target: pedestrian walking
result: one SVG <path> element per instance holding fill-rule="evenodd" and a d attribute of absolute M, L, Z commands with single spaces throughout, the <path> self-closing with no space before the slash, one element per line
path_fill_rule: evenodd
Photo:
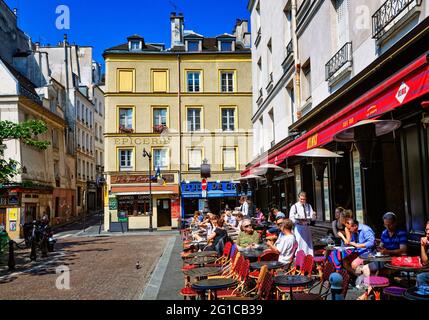
<path fill-rule="evenodd" d="M 309 227 L 311 220 L 315 220 L 317 216 L 311 205 L 307 203 L 307 197 L 305 192 L 300 192 L 298 198 L 298 202 L 291 206 L 289 217 L 295 225 L 294 233 L 296 237 L 298 244 L 298 251 L 302 250 L 307 254 L 313 255 L 313 245 L 311 231 Z"/>

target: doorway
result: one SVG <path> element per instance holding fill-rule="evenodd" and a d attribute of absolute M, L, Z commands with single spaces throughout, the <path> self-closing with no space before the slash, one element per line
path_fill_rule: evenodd
<path fill-rule="evenodd" d="M 4 208 L 0 208 L 0 226 L 4 226 L 5 230 L 6 228 L 6 209 Z"/>
<path fill-rule="evenodd" d="M 157 226 L 158 228 L 163 227 L 171 227 L 171 199 L 158 199 L 157 202 Z"/>
<path fill-rule="evenodd" d="M 25 223 L 31 223 L 37 219 L 37 208 L 36 204 L 27 204 L 29 203 L 25 204 Z"/>

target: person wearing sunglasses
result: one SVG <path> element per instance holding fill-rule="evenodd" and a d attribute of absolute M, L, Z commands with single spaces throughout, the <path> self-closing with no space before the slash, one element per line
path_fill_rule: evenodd
<path fill-rule="evenodd" d="M 257 246 L 260 242 L 260 240 L 259 233 L 253 230 L 250 219 L 244 219 L 241 225 L 241 230 L 239 234 L 236 242 L 237 246 L 241 249 L 248 248 L 253 248 Z"/>

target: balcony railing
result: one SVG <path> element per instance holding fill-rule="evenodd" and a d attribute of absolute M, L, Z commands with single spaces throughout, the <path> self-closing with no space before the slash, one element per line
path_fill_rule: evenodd
<path fill-rule="evenodd" d="M 261 28 L 259 28 L 257 32 L 257 35 L 254 43 L 256 47 L 257 46 L 258 46 L 259 43 L 261 39 Z"/>
<path fill-rule="evenodd" d="M 352 43 L 348 42 L 331 58 L 325 66 L 326 80 L 327 81 L 329 81 L 335 74 L 337 72 L 345 65 L 352 62 Z"/>
<path fill-rule="evenodd" d="M 131 128 L 127 128 L 124 126 L 120 125 L 119 128 L 119 132 L 122 133 L 132 133 L 135 131 Z"/>
<path fill-rule="evenodd" d="M 413 8 L 417 6 L 421 6 L 423 0 L 387 0 L 376 12 L 372 17 L 372 35 L 374 39 L 378 40 L 389 30 L 388 26 L 402 13 L 406 10 L 410 11 Z"/>
<path fill-rule="evenodd" d="M 286 59 L 290 57 L 290 56 L 293 52 L 293 44 L 292 39 L 288 44 L 286 48 Z"/>
<path fill-rule="evenodd" d="M 267 92 L 267 93 L 271 92 L 271 91 L 273 88 L 273 72 L 271 72 L 268 77 L 268 84 L 266 88 Z"/>

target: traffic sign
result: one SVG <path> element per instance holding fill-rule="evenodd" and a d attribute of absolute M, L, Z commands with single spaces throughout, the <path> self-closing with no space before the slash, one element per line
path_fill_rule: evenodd
<path fill-rule="evenodd" d="M 202 190 L 202 198 L 207 198 L 207 191 L 206 190 Z"/>
<path fill-rule="evenodd" d="M 206 179 L 202 179 L 201 186 L 203 191 L 206 191 L 207 189 L 207 181 Z"/>

